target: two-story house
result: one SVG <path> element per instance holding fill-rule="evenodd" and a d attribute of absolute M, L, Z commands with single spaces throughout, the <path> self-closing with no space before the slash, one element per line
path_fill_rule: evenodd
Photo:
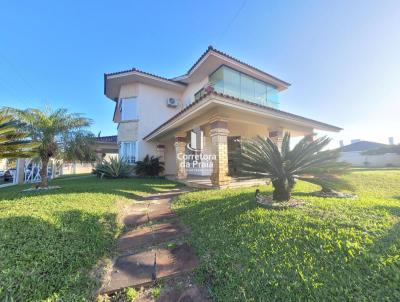
<path fill-rule="evenodd" d="M 118 124 L 118 133 L 119 155 L 131 162 L 141 159 L 148 154 L 158 156 L 165 162 L 165 175 L 175 175 L 177 179 L 184 179 L 190 174 L 208 176 L 215 187 L 223 187 L 230 183 L 230 176 L 235 174 L 235 164 L 231 155 L 240 145 L 240 139 L 258 136 L 268 136 L 279 144 L 285 131 L 290 132 L 292 136 L 302 136 L 313 133 L 314 129 L 337 132 L 342 128 L 279 110 L 279 92 L 288 88 L 290 84 L 271 75 L 236 59 L 210 46 L 206 51 L 184 75 L 169 79 L 135 69 L 106 74 L 104 76 L 104 94 L 115 102 L 113 121 Z"/>

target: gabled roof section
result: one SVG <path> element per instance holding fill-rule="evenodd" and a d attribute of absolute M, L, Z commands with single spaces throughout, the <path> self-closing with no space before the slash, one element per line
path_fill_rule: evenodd
<path fill-rule="evenodd" d="M 104 74 L 104 94 L 112 100 L 117 100 L 120 86 L 124 84 L 138 82 L 161 87 L 177 91 L 183 91 L 188 83 L 194 81 L 201 80 L 213 72 L 222 65 L 225 65 L 275 86 L 279 90 L 284 90 L 288 88 L 290 84 L 278 78 L 259 69 L 210 46 L 200 57 L 188 71 L 185 75 L 173 78 L 167 78 L 134 68 L 121 71 Z"/>
<path fill-rule="evenodd" d="M 214 70 L 219 66 L 224 64 L 239 70 L 250 75 L 254 76 L 259 79 L 275 86 L 280 90 L 284 90 L 290 86 L 290 83 L 284 81 L 274 76 L 251 65 L 244 62 L 221 51 L 217 49 L 210 45 L 208 48 L 194 64 L 188 71 L 187 74 L 171 79 L 177 81 L 187 82 L 189 78 L 193 76 L 196 70 L 200 68 L 200 66 L 206 64 L 209 57 L 212 56 L 219 59 L 218 63 L 211 62 L 214 66 Z M 249 72 L 254 72 L 254 74 L 249 74 Z"/>
<path fill-rule="evenodd" d="M 142 83 L 168 89 L 175 91 L 183 91 L 187 84 L 177 81 L 166 78 L 150 73 L 142 71 L 136 68 L 132 68 L 127 70 L 104 74 L 104 94 L 111 99 L 115 101 L 118 99 L 119 94 L 119 90 L 122 85 L 132 83 Z"/>

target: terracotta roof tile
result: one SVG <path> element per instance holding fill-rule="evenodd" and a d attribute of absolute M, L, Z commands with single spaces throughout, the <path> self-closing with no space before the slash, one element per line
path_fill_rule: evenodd
<path fill-rule="evenodd" d="M 113 143 L 117 143 L 117 135 L 114 135 L 110 136 L 104 136 L 96 137 L 96 141 L 98 142 Z"/>
<path fill-rule="evenodd" d="M 290 83 L 288 83 L 257 68 L 238 59 L 229 55 L 228 54 L 217 49 L 210 45 L 207 49 L 190 68 L 187 73 L 182 76 L 187 76 L 209 52 L 213 51 L 213 52 L 217 53 L 246 66 L 266 75 L 274 79 L 283 83 L 289 87 Z M 137 69 L 138 68 L 133 68 L 125 70 L 109 73 L 105 73 L 104 75 L 105 79 L 106 77 L 125 73 L 130 72 L 136 72 L 140 73 L 161 79 L 166 81 L 170 81 L 176 83 L 184 85 L 188 85 L 187 84 L 176 80 L 173 79 L 175 78 L 168 78 L 157 75 Z"/>
<path fill-rule="evenodd" d="M 136 68 L 133 68 L 129 69 L 121 71 L 109 73 L 105 73 L 105 77 L 121 74 L 129 72 L 136 72 L 151 76 L 159 79 L 172 82 L 177 84 L 186 85 L 184 86 L 188 85 L 179 81 L 175 81 L 171 79 L 167 78 L 157 75 L 147 72 L 140 70 Z"/>
<path fill-rule="evenodd" d="M 210 45 L 207 49 L 188 71 L 186 75 L 188 75 L 196 66 L 208 53 L 212 51 L 228 58 L 235 61 L 240 64 L 242 64 L 246 66 L 272 78 L 283 83 L 288 86 L 292 85 L 291 84 L 284 81 L 255 67 L 240 60 L 228 54 L 217 49 Z"/>

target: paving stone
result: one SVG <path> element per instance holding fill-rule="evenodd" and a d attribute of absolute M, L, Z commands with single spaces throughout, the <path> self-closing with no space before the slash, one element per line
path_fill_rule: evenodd
<path fill-rule="evenodd" d="M 125 252 L 132 249 L 140 249 L 144 247 L 153 245 L 154 243 L 154 236 L 151 227 L 144 227 L 139 229 L 130 231 L 122 235 L 118 240 L 117 250 L 121 252 Z"/>
<path fill-rule="evenodd" d="M 136 213 L 128 214 L 123 218 L 123 222 L 125 226 L 138 226 L 146 223 L 150 220 L 148 220 L 148 216 L 146 212 L 142 212 L 144 213 Z"/>
<path fill-rule="evenodd" d="M 149 202 L 149 206 L 154 205 L 159 205 L 166 206 L 170 207 L 171 202 L 171 198 L 157 198 L 159 199 L 150 200 Z"/>
<path fill-rule="evenodd" d="M 173 222 L 157 224 L 147 227 L 142 228 L 135 230 L 130 231 L 124 234 L 119 238 L 118 245 L 117 249 L 121 252 L 126 252 L 133 249 L 142 249 L 149 246 L 158 244 L 181 237 L 182 237 L 186 234 L 186 230 L 179 222 L 175 221 Z"/>
<path fill-rule="evenodd" d="M 150 220 L 155 221 L 157 221 L 163 219 L 170 218 L 174 216 L 173 212 L 171 211 L 170 204 L 153 204 L 153 203 L 149 205 L 148 215 Z"/>
<path fill-rule="evenodd" d="M 157 278 L 162 278 L 176 275 L 177 274 L 187 272 L 193 270 L 198 264 L 198 260 L 193 249 L 187 244 L 183 244 L 171 250 L 167 249 L 157 249 L 157 270 L 156 274 Z"/>
<path fill-rule="evenodd" d="M 187 234 L 187 230 L 180 223 L 176 221 L 173 221 L 173 222 L 158 224 L 152 226 L 154 237 L 154 239 L 156 243 L 157 244 L 169 241 L 178 238 L 180 238 Z"/>
<path fill-rule="evenodd" d="M 118 257 L 112 268 L 109 278 L 109 282 L 102 288 L 101 293 L 111 293 L 126 287 L 146 285 L 153 281 L 154 271 L 154 260 L 155 250 L 150 250 L 148 251 L 142 252 L 135 254 L 126 256 Z"/>

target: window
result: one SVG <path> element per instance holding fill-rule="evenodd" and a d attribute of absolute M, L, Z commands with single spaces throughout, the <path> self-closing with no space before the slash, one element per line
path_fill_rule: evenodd
<path fill-rule="evenodd" d="M 210 75 L 210 81 L 214 87 L 215 91 L 252 102 L 277 108 L 279 107 L 278 90 L 273 86 L 242 73 L 223 65 Z"/>
<path fill-rule="evenodd" d="M 136 162 L 137 156 L 137 143 L 136 141 L 133 141 L 129 142 L 120 142 L 119 145 L 119 154 L 120 158 L 126 160 L 128 163 L 132 163 Z"/>
<path fill-rule="evenodd" d="M 131 98 L 125 98 L 120 100 L 120 104 L 121 120 L 124 121 L 130 120 L 134 120 L 138 119 L 137 100 L 136 96 Z"/>

